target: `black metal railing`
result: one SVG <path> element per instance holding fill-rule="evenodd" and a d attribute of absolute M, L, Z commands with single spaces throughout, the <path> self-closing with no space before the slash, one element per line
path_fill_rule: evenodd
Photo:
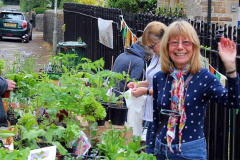
<path fill-rule="evenodd" d="M 123 44 L 122 34 L 120 30 L 120 21 L 119 16 L 123 14 L 123 18 L 133 33 L 139 37 L 141 36 L 146 25 L 152 21 L 159 21 L 167 25 L 180 18 L 178 17 L 169 17 L 158 15 L 148 14 L 144 14 L 122 13 L 121 9 L 106 8 L 80 4 L 68 3 L 64 3 L 64 22 L 66 26 L 66 30 L 64 35 L 65 41 L 76 41 L 80 36 L 87 45 L 85 56 L 93 61 L 102 57 L 105 61 L 105 68 L 110 70 L 112 56 L 114 56 L 114 60 L 124 49 Z M 208 160 L 235 160 L 240 159 L 240 117 L 238 111 L 234 109 L 228 109 L 211 101 L 208 105 L 206 113 L 205 128 L 205 134 L 207 142 Z M 218 43 L 222 35 L 231 39 L 237 44 L 237 55 L 236 63 L 240 64 L 240 29 L 235 27 L 225 25 L 223 26 L 216 23 L 208 23 L 203 21 L 189 20 L 185 18 L 195 29 L 202 45 L 201 54 L 205 57 L 205 50 L 206 50 L 206 56 L 209 60 L 211 65 L 222 74 L 225 75 L 225 68 L 218 54 Z M 113 25 L 114 49 L 110 49 L 99 43 L 98 39 L 98 23 L 97 25 L 98 18 L 109 20 L 113 20 Z M 237 71 L 240 71 L 240 65 L 237 66 Z M 205 49 L 206 47 L 211 47 L 211 49 Z"/>

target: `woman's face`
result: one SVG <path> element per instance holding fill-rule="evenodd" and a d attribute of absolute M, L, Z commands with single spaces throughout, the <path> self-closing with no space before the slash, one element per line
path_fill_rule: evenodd
<path fill-rule="evenodd" d="M 160 53 L 160 46 L 161 40 L 158 41 L 154 43 L 153 42 L 151 46 L 149 46 L 149 50 L 150 48 L 154 53 L 155 55 L 159 55 Z"/>
<path fill-rule="evenodd" d="M 191 58 L 193 54 L 193 45 L 190 39 L 188 38 L 184 38 L 183 36 L 179 36 L 175 38 L 170 38 L 169 43 L 169 55 L 172 60 L 173 61 L 176 68 L 178 69 L 182 69 L 187 65 Z"/>

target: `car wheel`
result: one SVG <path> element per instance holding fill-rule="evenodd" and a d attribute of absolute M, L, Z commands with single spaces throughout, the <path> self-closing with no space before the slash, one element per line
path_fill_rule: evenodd
<path fill-rule="evenodd" d="M 29 40 L 32 40 L 32 31 L 31 34 L 29 38 Z"/>
<path fill-rule="evenodd" d="M 29 43 L 29 36 L 27 36 L 26 41 L 26 43 Z"/>

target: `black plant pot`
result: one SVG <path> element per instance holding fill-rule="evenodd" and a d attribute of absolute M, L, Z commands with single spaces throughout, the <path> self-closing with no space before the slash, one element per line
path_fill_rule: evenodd
<path fill-rule="evenodd" d="M 101 102 L 101 103 L 105 109 L 106 110 L 106 114 L 105 121 L 108 121 L 109 119 L 109 111 L 108 106 L 109 104 L 105 102 Z"/>
<path fill-rule="evenodd" d="M 111 120 L 112 124 L 115 125 L 124 125 L 127 113 L 128 108 L 127 108 L 124 106 L 123 108 L 117 107 L 115 106 L 117 105 L 110 105 L 108 106 L 109 110 L 109 120 Z"/>
<path fill-rule="evenodd" d="M 7 114 L 7 120 L 10 122 L 11 126 L 14 125 L 16 125 L 18 121 L 19 120 L 14 118 L 14 114 L 9 112 Z"/>
<path fill-rule="evenodd" d="M 13 90 L 14 93 L 16 94 L 18 90 L 18 89 L 17 85 Z"/>
<path fill-rule="evenodd" d="M 97 150 L 94 151 L 93 149 L 95 148 L 90 148 L 86 155 L 82 155 L 81 158 L 82 156 L 82 160 L 95 160 L 98 155 L 99 155 L 99 151 Z"/>
<path fill-rule="evenodd" d="M 57 153 L 56 156 L 57 159 L 60 160 L 65 160 L 67 156 L 68 157 L 69 157 L 69 156 L 73 158 L 77 158 L 79 156 L 77 155 L 72 153 L 68 153 L 66 157 L 65 155 L 61 155 L 60 153 Z"/>
<path fill-rule="evenodd" d="M 16 125 L 18 121 L 17 119 L 12 119 L 14 120 L 10 120 L 10 122 L 11 126 Z"/>
<path fill-rule="evenodd" d="M 104 126 L 105 124 L 105 119 L 101 120 L 97 120 L 98 126 Z"/>

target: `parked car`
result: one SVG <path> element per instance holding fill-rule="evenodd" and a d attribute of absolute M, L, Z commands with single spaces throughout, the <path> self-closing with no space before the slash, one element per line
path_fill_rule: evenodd
<path fill-rule="evenodd" d="M 18 37 L 22 39 L 22 42 L 24 42 L 28 43 L 30 39 L 31 41 L 32 39 L 32 24 L 33 20 L 28 21 L 25 14 L 22 12 L 21 12 L 14 10 L 5 10 L 0 13 L 0 39 L 1 41 L 2 37 Z"/>

